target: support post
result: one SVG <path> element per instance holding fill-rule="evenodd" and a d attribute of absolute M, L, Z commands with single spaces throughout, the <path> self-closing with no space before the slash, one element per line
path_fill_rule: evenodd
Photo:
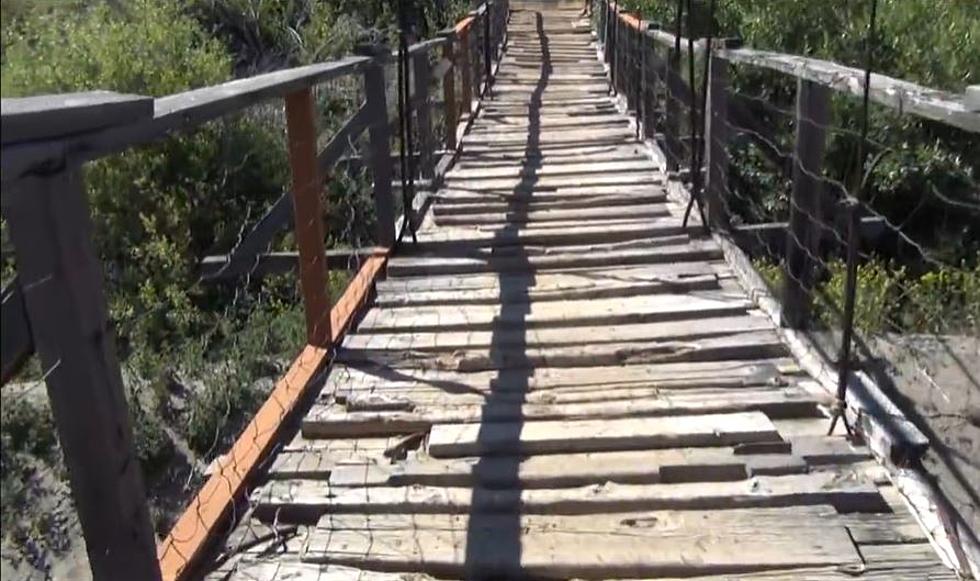
<path fill-rule="evenodd" d="M 296 242 L 298 247 L 300 284 L 304 302 L 308 344 L 319 347 L 327 347 L 331 342 L 330 313 L 330 304 L 327 292 L 327 271 L 324 247 L 324 230 L 321 203 L 322 179 L 318 171 L 316 161 L 317 153 L 316 149 L 317 135 L 313 94 L 311 88 L 305 88 L 285 96 L 289 160 L 292 177 L 292 187 L 295 233 Z"/>
<path fill-rule="evenodd" d="M 728 104 L 729 62 L 714 52 L 710 56 L 709 64 L 704 137 L 704 158 L 706 166 L 705 201 L 707 208 L 707 218 L 713 227 L 725 229 L 728 223 L 728 215 L 727 208 L 729 159 L 728 150 Z M 699 146 L 692 142 L 691 147 Z"/>
<path fill-rule="evenodd" d="M 484 89 L 488 97 L 492 98 L 492 63 L 491 46 L 492 42 L 491 25 L 491 17 L 493 6 L 493 0 L 487 0 L 486 7 L 484 13 L 484 32 L 483 37 L 484 63 Z"/>
<path fill-rule="evenodd" d="M 471 57 L 471 47 L 470 30 L 472 27 L 472 20 L 470 25 L 465 26 L 458 36 L 460 51 L 459 65 L 460 69 L 461 85 L 461 94 L 462 108 L 468 115 L 472 114 L 472 106 L 473 68 Z"/>
<path fill-rule="evenodd" d="M 786 234 L 786 257 L 781 321 L 784 326 L 796 329 L 804 329 L 809 325 L 812 302 L 812 292 L 815 276 L 815 257 L 820 256 L 823 215 L 822 201 L 823 186 L 818 177 L 822 171 L 825 146 L 825 128 L 829 122 L 830 110 L 830 88 L 802 79 L 798 79 L 797 87 L 795 148 L 789 221 Z"/>
<path fill-rule="evenodd" d="M 392 163 L 384 70 L 382 62 L 377 58 L 364 68 L 364 88 L 368 107 L 370 111 L 369 138 L 369 161 L 373 178 L 373 193 L 378 231 L 376 240 L 380 246 L 391 248 L 395 241 L 395 223 L 392 187 Z"/>
<path fill-rule="evenodd" d="M 431 69 L 428 49 L 419 51 L 413 58 L 414 78 L 414 95 L 413 104 L 416 108 L 416 117 L 418 125 L 419 147 L 419 167 L 421 176 L 426 179 L 432 179 L 434 172 L 434 144 L 432 127 L 430 90 L 431 80 Z"/>
<path fill-rule="evenodd" d="M 138 579 L 159 580 L 161 575 L 143 483 L 133 445 L 132 425 L 112 332 L 108 326 L 102 269 L 93 240 L 93 229 L 80 168 L 70 166 L 50 175 L 25 178 L 3 193 L 4 215 L 8 222 L 35 350 L 40 359 L 52 411 L 94 580 Z"/>
<path fill-rule="evenodd" d="M 454 50 L 455 33 L 451 30 L 445 33 L 446 40 L 443 46 L 443 58 L 450 62 L 451 66 L 442 80 L 443 90 L 445 130 L 444 143 L 447 150 L 456 150 L 456 133 L 459 120 L 458 107 L 456 100 L 455 82 L 457 66 Z"/>
<path fill-rule="evenodd" d="M 643 21 L 642 26 L 642 31 L 640 35 L 642 60 L 642 92 L 643 126 L 644 136 L 649 139 L 655 138 L 656 125 L 655 118 L 655 97 L 657 89 L 657 76 L 655 72 L 656 52 L 656 44 L 645 35 L 646 30 L 654 29 L 656 25 Z"/>
<path fill-rule="evenodd" d="M 680 52 L 673 48 L 669 48 L 666 66 L 665 140 L 666 148 L 667 168 L 668 172 L 677 173 L 680 169 L 680 160 L 682 155 L 680 137 L 681 100 L 683 91 L 683 80 L 680 74 Z"/>

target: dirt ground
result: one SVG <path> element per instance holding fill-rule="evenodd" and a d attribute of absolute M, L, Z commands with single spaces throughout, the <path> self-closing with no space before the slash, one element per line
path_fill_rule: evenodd
<path fill-rule="evenodd" d="M 975 532 L 980 531 L 980 338 L 957 336 L 893 336 L 878 337 L 868 345 L 870 351 L 879 357 L 879 363 L 893 383 L 893 399 L 930 439 L 931 445 L 923 460 L 923 464 L 956 509 Z"/>

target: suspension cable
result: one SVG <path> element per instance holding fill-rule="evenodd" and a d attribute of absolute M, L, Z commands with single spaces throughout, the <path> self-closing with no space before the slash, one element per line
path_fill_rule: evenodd
<path fill-rule="evenodd" d="M 878 0 L 871 0 L 871 12 L 865 44 L 865 66 L 860 137 L 857 152 L 857 164 L 853 198 L 848 207 L 847 266 L 843 328 L 838 363 L 838 389 L 834 406 L 833 415 L 828 434 L 833 434 L 838 418 L 842 420 L 848 435 L 852 434 L 846 418 L 846 402 L 847 380 L 851 366 L 851 353 L 856 295 L 856 288 L 859 236 L 859 207 L 864 197 L 870 172 L 865 174 L 867 136 L 869 131 L 870 85 L 876 45 L 876 24 Z"/>

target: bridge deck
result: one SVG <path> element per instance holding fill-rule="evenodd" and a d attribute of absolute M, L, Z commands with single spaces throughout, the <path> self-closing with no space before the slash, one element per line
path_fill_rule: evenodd
<path fill-rule="evenodd" d="M 254 511 L 226 542 L 230 557 L 215 574 L 236 579 L 396 579 L 438 577 L 660 578 L 853 579 L 952 579 L 870 452 L 841 435 L 827 436 L 826 393 L 796 366 L 770 320 L 754 308 L 713 241 L 681 226 L 682 205 L 665 195 L 665 177 L 635 138 L 629 119 L 615 109 L 585 21 L 574 8 L 515 11 L 492 102 L 486 102 L 418 235 L 420 243 L 392 260 L 373 307 L 345 343 L 318 399 L 303 421 L 301 434 L 281 451 L 252 499 Z"/>

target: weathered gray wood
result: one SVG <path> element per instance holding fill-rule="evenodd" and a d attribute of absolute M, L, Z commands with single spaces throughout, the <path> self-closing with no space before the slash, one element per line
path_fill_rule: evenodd
<path fill-rule="evenodd" d="M 16 276 L 3 288 L 2 297 L 2 341 L 0 341 L 0 385 L 6 383 L 20 368 L 24 362 L 34 351 L 34 347 L 29 320 L 22 290 Z"/>
<path fill-rule="evenodd" d="M 796 124 L 796 137 L 793 172 L 793 190 L 791 195 L 789 224 L 786 233 L 785 275 L 782 299 L 782 320 L 785 325 L 797 329 L 802 329 L 809 325 L 812 300 L 811 295 L 816 276 L 816 270 L 821 258 L 821 241 L 824 228 L 824 189 L 821 179 L 826 136 L 825 127 L 829 124 L 830 110 L 830 90 L 824 86 L 800 79 L 797 85 Z"/>
<path fill-rule="evenodd" d="M 667 395 L 659 394 L 653 397 L 628 400 L 560 404 L 536 403 L 521 405 L 513 401 L 453 406 L 449 404 L 432 407 L 417 407 L 410 411 L 345 411 L 338 406 L 315 406 L 303 421 L 303 433 L 305 438 L 326 438 L 407 434 L 423 431 L 440 424 L 536 421 L 561 421 L 653 417 L 761 411 L 772 417 L 815 416 L 821 400 L 799 389 L 774 390 L 762 388 L 709 393 Z"/>
<path fill-rule="evenodd" d="M 341 366 L 328 378 L 326 393 L 336 390 L 343 392 L 353 388 L 370 390 L 402 388 L 411 389 L 421 386 L 447 391 L 479 394 L 514 391 L 520 393 L 557 390 L 613 390 L 637 388 L 659 388 L 680 389 L 704 387 L 739 387 L 771 383 L 778 385 L 786 384 L 786 377 L 799 373 L 799 369 L 789 358 L 711 362 L 694 362 L 585 368 L 539 368 L 530 370 L 518 380 L 510 381 L 495 371 L 465 373 L 442 370 L 404 370 L 396 372 L 384 366 L 363 365 L 356 368 Z"/>
<path fill-rule="evenodd" d="M 593 344 L 548 345 L 538 346 L 516 344 L 508 345 L 495 345 L 485 348 L 473 347 L 432 352 L 418 351 L 344 349 L 338 356 L 339 360 L 346 363 L 370 362 L 386 365 L 396 369 L 417 367 L 469 371 L 520 369 L 539 367 L 586 367 L 630 364 L 743 359 L 784 356 L 787 350 L 773 330 L 762 331 L 730 333 L 717 336 L 619 342 L 597 342 Z M 567 331 L 580 328 L 571 326 Z"/>
<path fill-rule="evenodd" d="M 62 137 L 147 120 L 153 116 L 154 108 L 153 97 L 123 94 L 110 91 L 92 91 L 88 92 L 43 95 L 20 98 L 5 98 L 0 101 L 0 131 L 3 145 L 19 142 Z"/>
<path fill-rule="evenodd" d="M 392 167 L 389 126 L 387 120 L 386 87 L 384 69 L 380 64 L 372 63 L 364 69 L 364 87 L 367 98 L 367 107 L 370 113 L 369 134 L 370 138 L 369 159 L 373 180 L 373 192 L 376 219 L 378 224 L 377 239 L 378 244 L 385 247 L 391 247 L 395 240 L 395 226 L 394 203 L 391 185 L 392 179 Z"/>
<path fill-rule="evenodd" d="M 814 474 L 754 477 L 747 480 L 697 483 L 623 485 L 610 483 L 576 488 L 554 489 L 503 490 L 421 486 L 348 488 L 330 492 L 328 482 L 304 480 L 271 482 L 254 493 L 251 500 L 260 514 L 273 514 L 277 509 L 284 514 L 300 514 L 306 518 L 319 516 L 328 512 L 369 514 L 402 513 L 425 514 L 504 513 L 568 515 L 648 510 L 722 510 L 741 508 L 829 504 L 844 512 L 876 512 L 888 509 L 873 483 L 851 474 L 832 472 L 818 472 Z"/>
<path fill-rule="evenodd" d="M 374 309 L 366 315 L 359 327 L 359 333 L 379 332 L 412 331 L 490 330 L 505 327 L 512 327 L 529 329 L 550 326 L 570 327 L 591 324 L 599 325 L 636 323 L 745 314 L 752 304 L 744 298 L 704 298 L 682 295 L 665 294 L 625 299 L 599 299 L 595 300 L 533 303 L 522 313 L 498 306 L 455 306 L 406 309 Z"/>
<path fill-rule="evenodd" d="M 806 473 L 808 466 L 799 458 L 791 454 L 749 455 L 736 455 L 732 448 L 714 448 L 709 447 L 513 457 L 506 456 L 447 460 L 418 459 L 391 466 L 372 463 L 335 465 L 331 471 L 319 473 L 319 478 L 329 478 L 331 487 L 390 486 L 422 485 L 458 487 L 475 486 L 490 488 L 562 488 L 610 482 L 625 484 L 644 484 L 740 480 L 762 471 L 770 475 Z M 877 526 L 871 521 L 861 529 L 866 538 L 895 539 L 897 534 L 886 526 Z M 907 526 L 901 531 L 911 539 Z M 295 477 L 316 479 L 316 475 Z"/>
<path fill-rule="evenodd" d="M 960 128 L 975 133 L 980 133 L 980 113 L 969 111 L 962 96 L 921 86 L 905 81 L 873 73 L 869 93 L 870 99 L 875 102 L 893 108 L 904 114 L 912 114 Z M 860 97 L 864 92 L 864 70 L 814 58 L 746 48 L 720 50 L 720 55 L 734 63 L 741 63 L 766 68 L 827 86 L 837 91 Z"/>
<path fill-rule="evenodd" d="M 15 191 L 4 191 L 4 215 L 8 221 L 36 351 L 40 357 L 60 444 L 63 450 L 74 501 L 87 548 L 89 564 L 96 579 L 160 579 L 154 535 L 133 442 L 132 430 L 120 368 L 107 318 L 101 268 L 92 237 L 92 225 L 80 171 L 76 168 L 50 176 L 22 180 Z"/>
<path fill-rule="evenodd" d="M 707 101 L 707 110 L 705 114 L 705 144 L 704 157 L 706 169 L 705 200 L 708 221 L 713 227 L 723 229 L 727 228 L 730 213 L 729 204 L 728 168 L 729 164 L 728 147 L 728 104 L 729 62 L 713 51 L 710 59 Z"/>
<path fill-rule="evenodd" d="M 433 426 L 428 440 L 428 453 L 434 457 L 451 457 L 502 454 L 533 454 L 623 450 L 694 446 L 728 445 L 736 443 L 778 440 L 780 436 L 771 422 L 761 411 L 739 413 L 634 419 L 563 421 L 542 421 L 522 423 L 444 424 Z"/>
<path fill-rule="evenodd" d="M 693 241 L 683 245 L 652 246 L 648 249 L 600 251 L 589 253 L 544 255 L 527 257 L 515 256 L 482 256 L 477 252 L 472 258 L 466 257 L 453 258 L 399 257 L 390 261 L 388 273 L 393 276 L 409 276 L 490 272 L 518 272 L 539 271 L 548 269 L 598 267 L 614 265 L 630 265 L 713 260 L 720 256 L 716 248 L 711 242 Z M 565 228 L 565 223 L 553 222 Z"/>
<path fill-rule="evenodd" d="M 514 519 L 501 516 L 446 518 L 429 517 L 421 525 L 405 518 L 400 526 L 392 519 L 382 519 L 378 527 L 369 519 L 359 528 L 353 522 L 345 528 L 334 529 L 333 522 L 346 523 L 342 516 L 325 516 L 311 533 L 304 561 L 358 564 L 370 568 L 422 572 L 465 578 L 487 575 L 508 578 L 523 577 L 569 579 L 641 578 L 714 573 L 741 573 L 781 567 L 861 564 L 859 556 L 843 527 L 803 511 L 784 511 L 781 522 L 775 518 L 758 517 L 761 531 L 753 528 L 752 510 L 737 513 L 715 514 L 704 512 L 693 514 L 659 512 L 627 517 L 636 519 L 637 524 L 589 525 L 584 518 L 564 517 Z M 509 543 L 500 540 L 515 536 L 521 548 L 519 554 L 510 554 Z M 819 543 L 805 541 L 819 537 Z"/>

